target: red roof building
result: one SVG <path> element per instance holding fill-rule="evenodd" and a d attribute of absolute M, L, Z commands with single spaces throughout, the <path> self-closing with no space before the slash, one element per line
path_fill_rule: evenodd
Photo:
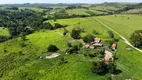
<path fill-rule="evenodd" d="M 102 40 L 100 38 L 94 38 L 94 42 L 98 43 Z"/>
<path fill-rule="evenodd" d="M 117 44 L 114 43 L 112 46 L 112 49 L 116 50 L 115 49 L 117 48 Z"/>

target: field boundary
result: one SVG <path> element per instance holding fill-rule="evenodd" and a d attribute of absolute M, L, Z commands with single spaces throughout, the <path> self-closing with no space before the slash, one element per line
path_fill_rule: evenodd
<path fill-rule="evenodd" d="M 140 50 L 140 49 L 133 46 L 127 39 L 117 32 L 105 24 L 95 17 L 93 17 L 94 19 L 100 23 L 107 28 L 112 31 L 119 36 L 125 41 L 125 43 L 132 47 L 132 48 L 138 50 L 136 51 L 142 52 L 142 50 Z"/>

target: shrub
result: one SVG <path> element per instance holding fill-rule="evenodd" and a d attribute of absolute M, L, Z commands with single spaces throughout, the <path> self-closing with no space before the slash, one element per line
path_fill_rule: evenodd
<path fill-rule="evenodd" d="M 50 44 L 48 48 L 48 51 L 51 52 L 55 52 L 59 50 L 55 45 Z"/>
<path fill-rule="evenodd" d="M 0 36 L 0 42 L 3 42 L 8 40 L 9 38 L 6 36 Z"/>
<path fill-rule="evenodd" d="M 94 36 L 90 34 L 86 35 L 84 38 L 83 36 L 83 41 L 87 43 L 93 42 L 95 37 L 96 36 Z"/>
<path fill-rule="evenodd" d="M 108 31 L 109 36 L 110 38 L 114 38 L 114 35 L 112 31 Z"/>

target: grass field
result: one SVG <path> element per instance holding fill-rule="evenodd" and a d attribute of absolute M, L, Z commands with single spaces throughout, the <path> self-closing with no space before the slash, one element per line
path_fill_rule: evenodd
<path fill-rule="evenodd" d="M 108 35 L 108 29 L 106 28 L 98 22 L 93 18 L 74 18 L 72 19 L 60 19 L 55 22 L 54 21 L 50 20 L 45 22 L 50 22 L 53 26 L 56 23 L 64 24 L 68 25 L 66 28 L 69 32 L 66 36 L 63 36 L 63 29 L 59 29 L 51 31 L 47 30 L 42 30 L 38 32 L 36 32 L 27 36 L 27 40 L 26 42 L 27 46 L 23 47 L 20 46 L 20 38 L 13 39 L 3 43 L 0 43 L 0 56 L 1 64 L 4 64 L 3 63 L 6 58 L 6 63 L 7 65 L 0 65 L 2 69 L 8 71 L 3 74 L 3 76 L 0 80 L 8 80 L 6 79 L 13 80 L 27 79 L 40 80 L 90 80 L 105 80 L 105 76 L 99 76 L 92 73 L 91 69 L 92 65 L 92 61 L 95 61 L 95 58 L 91 59 L 88 57 L 84 57 L 82 53 L 78 54 L 66 55 L 64 49 L 68 48 L 67 47 L 67 40 L 72 40 L 71 36 L 70 38 L 70 31 L 71 32 L 73 28 L 77 27 L 84 28 L 85 32 L 84 31 L 81 35 L 83 36 L 87 34 L 93 34 L 93 30 L 98 30 L 99 34 L 94 36 L 102 38 L 102 41 L 106 39 L 110 39 Z M 135 80 L 140 80 L 142 77 L 141 78 L 142 72 L 142 64 L 141 60 L 142 54 L 132 49 L 132 51 L 128 51 L 124 48 L 127 46 L 122 40 L 119 41 L 117 56 L 118 60 L 116 61 L 119 69 L 122 70 L 122 73 L 113 76 L 113 80 L 123 80 L 127 78 L 132 78 Z M 44 56 L 48 55 L 52 53 L 46 51 L 49 44 L 53 44 L 57 45 L 58 48 L 60 48 L 60 52 L 59 50 L 60 56 L 54 59 L 49 60 L 45 59 L 39 59 L 40 56 L 46 57 Z M 68 62 L 68 63 L 60 65 L 59 66 L 60 58 L 64 57 Z M 3 49 L 6 48 L 7 52 L 5 54 L 3 50 Z"/>
<path fill-rule="evenodd" d="M 119 33 L 129 40 L 131 34 L 136 30 L 142 29 L 141 24 L 141 22 L 142 16 L 136 15 L 117 15 L 116 17 L 113 15 L 109 16 L 96 17 L 99 19 L 104 23 Z M 121 17 L 124 16 L 124 18 Z M 129 20 L 128 18 L 129 16 Z"/>
<path fill-rule="evenodd" d="M 89 15 L 89 14 L 85 12 L 89 10 L 87 10 L 82 8 L 79 8 L 75 9 L 70 9 L 65 11 L 70 15 L 74 14 L 81 15 Z"/>
<path fill-rule="evenodd" d="M 5 36 L 9 36 L 10 35 L 7 28 L 1 27 L 0 28 L 0 35 Z"/>

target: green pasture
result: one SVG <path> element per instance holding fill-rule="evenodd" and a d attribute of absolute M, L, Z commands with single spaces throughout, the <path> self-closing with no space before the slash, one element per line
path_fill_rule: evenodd
<path fill-rule="evenodd" d="M 22 47 L 20 46 L 21 40 L 20 38 L 16 38 L 3 43 L 0 43 L 0 57 L 1 63 L 0 67 L 1 69 L 6 71 L 3 75 L 3 76 L 0 80 L 19 80 L 23 79 L 24 80 L 28 79 L 39 80 L 68 80 L 105 80 L 105 76 L 99 76 L 93 73 L 92 73 L 91 69 L 92 65 L 92 61 L 95 61 L 95 58 L 91 59 L 88 57 L 86 57 L 82 54 L 71 54 L 73 55 L 66 54 L 67 45 L 67 41 L 72 39 L 70 36 L 70 31 L 71 32 L 73 28 L 78 28 L 76 27 L 82 28 L 85 30 L 84 31 L 81 35 L 83 36 L 87 34 L 92 34 L 95 36 L 98 37 L 102 38 L 103 43 L 106 40 L 110 39 L 108 35 L 108 29 L 106 28 L 94 19 L 94 18 L 89 17 L 87 18 L 79 18 L 63 19 L 59 19 L 55 22 L 51 20 L 46 21 L 44 22 L 49 22 L 53 25 L 56 23 L 64 24 L 65 25 L 69 25 L 65 28 L 69 31 L 66 36 L 63 36 L 63 29 L 52 30 L 41 30 L 32 34 L 26 36 L 27 40 L 26 39 L 25 44 L 28 46 Z M 118 41 L 118 48 L 116 56 L 118 59 L 116 60 L 118 68 L 123 72 L 117 75 L 113 75 L 112 79 L 115 80 L 123 80 L 127 78 L 131 78 L 135 80 L 139 80 L 142 78 L 141 75 L 142 68 L 141 60 L 142 54 L 133 49 L 131 50 L 133 51 L 127 51 L 126 49 L 126 45 L 123 40 L 120 39 L 119 43 Z M 44 57 L 51 54 L 51 52 L 47 52 L 47 48 L 50 44 L 58 45 L 57 46 L 60 50 L 59 49 L 60 56 L 56 58 L 48 60 Z M 61 60 L 60 60 L 63 56 L 68 62 L 68 63 L 60 65 L 59 64 Z M 93 34 L 93 33 L 94 29 L 95 30 L 99 32 L 99 34 Z M 4 53 L 4 49 L 8 50 L 6 51 L 8 52 Z M 40 56 L 43 56 L 43 59 L 40 59 Z M 114 36 L 118 37 L 117 35 Z"/>
<path fill-rule="evenodd" d="M 74 14 L 81 15 L 89 15 L 89 14 L 85 12 L 88 11 L 87 9 L 79 8 L 75 9 L 70 9 L 65 11 L 70 15 Z"/>
<path fill-rule="evenodd" d="M 116 15 L 116 17 L 113 15 L 109 16 L 104 16 L 96 17 L 111 28 L 113 29 L 125 37 L 125 38 L 129 39 L 131 34 L 136 30 L 142 29 L 141 24 L 142 16 L 138 15 Z"/>
<path fill-rule="evenodd" d="M 0 35 L 3 36 L 9 36 L 10 35 L 8 29 L 3 27 L 0 27 Z"/>

